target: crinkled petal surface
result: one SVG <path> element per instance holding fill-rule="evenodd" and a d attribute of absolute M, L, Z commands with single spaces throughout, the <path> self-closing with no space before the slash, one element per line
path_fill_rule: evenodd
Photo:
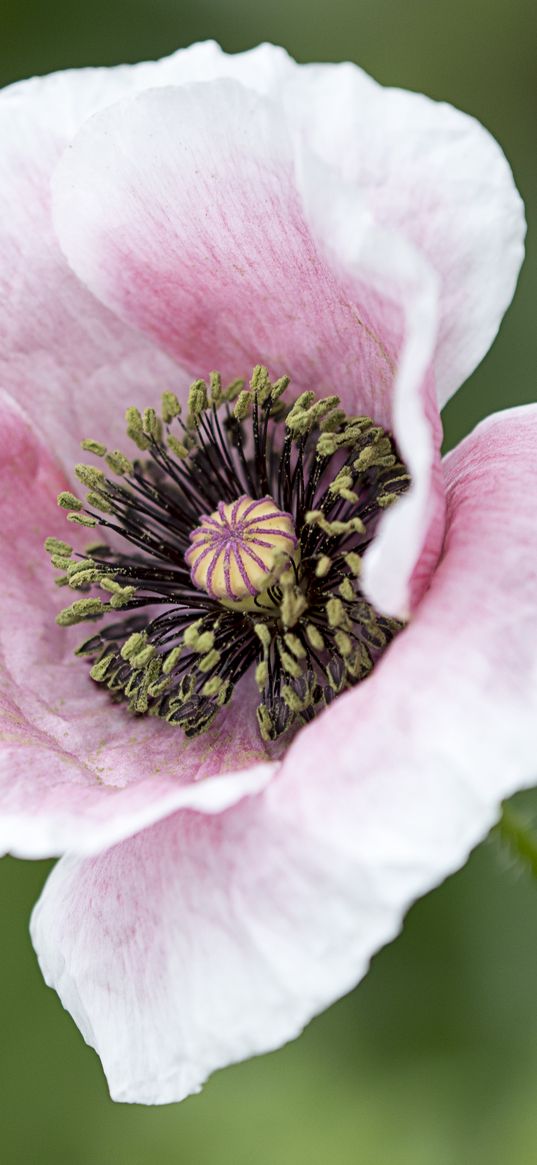
<path fill-rule="evenodd" d="M 0 192 L 0 383 L 25 408 L 42 435 L 53 443 L 56 454 L 64 458 L 66 466 L 79 459 L 79 443 L 83 436 L 105 429 L 110 447 L 122 438 L 124 409 L 130 404 L 143 404 L 155 396 L 161 383 L 187 383 L 171 359 L 105 309 L 72 274 L 55 239 L 50 216 L 50 175 L 70 138 L 72 123 L 68 81 L 52 86 L 52 79 L 9 89 L 0 94 L 0 132 L 2 144 L 2 180 Z M 73 87 L 79 89 L 84 83 L 79 79 Z"/>
<path fill-rule="evenodd" d="M 442 561 L 410 627 L 397 638 L 370 677 L 299 734 L 275 780 L 261 794 L 215 817 L 182 811 L 101 856 L 86 860 L 62 859 L 51 876 L 33 915 L 33 937 L 44 974 L 102 1059 L 115 1099 L 154 1103 L 173 1101 L 198 1088 L 213 1068 L 274 1047 L 297 1034 L 310 1017 L 356 983 L 374 951 L 397 933 L 408 904 L 460 865 L 493 822 L 502 798 L 535 779 L 537 747 L 537 580 L 535 542 L 537 406 L 490 417 L 445 462 L 449 522 Z"/>
<path fill-rule="evenodd" d="M 255 726 L 255 710 L 239 692 L 235 705 L 225 710 L 211 736 L 189 741 L 155 718 L 134 718 L 91 681 L 83 663 L 73 655 L 73 648 L 89 635 L 84 626 L 61 631 L 54 622 L 63 595 L 65 605 L 75 597 L 67 588 L 58 592 L 42 542 L 51 532 L 64 538 L 76 528 L 66 527 L 55 505 L 55 493 L 67 484 L 15 404 L 0 396 L 0 545 L 2 554 L 0 648 L 0 851 L 36 858 L 66 852 L 95 853 L 183 806 L 194 806 L 203 812 L 217 812 L 264 785 L 275 769 L 261 746 Z"/>

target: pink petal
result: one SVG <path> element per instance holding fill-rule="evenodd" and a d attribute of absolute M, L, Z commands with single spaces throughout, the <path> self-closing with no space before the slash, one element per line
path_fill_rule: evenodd
<path fill-rule="evenodd" d="M 287 118 L 298 124 L 309 146 L 347 182 L 368 205 L 376 222 L 400 232 L 426 255 L 440 278 L 440 324 L 434 364 L 439 404 L 443 405 L 471 373 L 491 345 L 505 311 L 511 301 L 524 252 L 524 211 L 508 164 L 498 144 L 476 120 L 444 103 L 436 103 L 424 95 L 381 86 L 352 63 L 308 65 L 288 76 L 281 92 Z"/>
<path fill-rule="evenodd" d="M 161 383 L 175 386 L 186 382 L 173 362 L 102 307 L 70 271 L 57 245 L 50 219 L 50 175 L 84 112 L 90 111 L 99 82 L 106 76 L 115 96 L 114 71 L 101 70 L 96 78 L 91 70 L 29 82 L 9 88 L 0 95 L 0 134 L 2 142 L 2 181 L 0 192 L 0 376 L 2 387 L 29 409 L 31 418 L 69 464 L 78 459 L 80 439 L 105 433 L 111 447 L 123 437 L 123 413 L 128 404 L 157 399 Z"/>
<path fill-rule="evenodd" d="M 238 693 L 234 705 L 224 712 L 210 737 L 187 742 L 182 733 L 152 718 L 136 719 L 111 701 L 88 677 L 87 667 L 73 656 L 73 647 L 87 636 L 83 626 L 67 632 L 54 624 L 61 599 L 42 543 L 51 532 L 62 538 L 73 532 L 55 506 L 55 494 L 67 484 L 18 409 L 4 397 L 0 397 L 0 543 L 2 555 L 0 582 L 0 739 L 2 755 L 0 778 L 0 851 L 33 858 L 65 852 L 92 853 L 127 836 L 182 806 L 194 806 L 203 812 L 217 812 L 264 785 L 275 769 L 258 739 L 252 693 Z M 74 594 L 63 591 L 67 604 Z"/>
<path fill-rule="evenodd" d="M 114 68 L 70 70 L 14 84 L 0 92 L 0 125 L 2 173 L 0 196 L 0 374 L 3 388 L 24 404 L 31 398 L 33 417 L 69 466 L 78 456 L 80 438 L 89 435 L 116 445 L 123 437 L 123 414 L 127 405 L 156 403 L 164 386 L 182 392 L 188 379 L 169 358 L 103 308 L 71 273 L 58 247 L 50 221 L 50 178 L 57 161 L 84 119 L 127 94 L 153 86 L 187 82 L 202 76 L 240 75 L 261 89 L 276 87 L 293 66 L 283 51 L 266 46 L 228 58 L 213 41 L 183 49 L 161 61 Z"/>
<path fill-rule="evenodd" d="M 341 184 L 338 173 L 320 166 L 288 137 L 279 106 L 230 81 L 149 91 L 111 107 L 84 124 L 54 177 L 54 216 L 58 236 L 72 266 L 93 292 L 127 322 L 151 336 L 182 364 L 199 373 L 218 367 L 226 378 L 248 373 L 253 363 L 265 362 L 275 374 L 291 373 L 295 389 L 338 390 L 347 405 L 394 429 L 414 479 L 414 488 L 398 510 L 398 530 L 388 521 L 374 551 L 379 564 L 364 577 L 370 595 L 384 609 L 400 613 L 408 607 L 407 586 L 433 521 L 435 537 L 428 540 L 426 577 L 438 552 L 442 526 L 440 484 L 433 472 L 440 437 L 432 377 L 428 373 L 436 332 L 436 282 L 430 268 L 404 239 L 378 228 L 351 188 Z"/>
<path fill-rule="evenodd" d="M 457 868 L 494 821 L 502 798 L 535 780 L 537 745 L 537 554 L 535 545 L 537 406 L 500 414 L 482 424 L 446 461 L 449 525 L 443 559 L 409 629 L 397 638 L 369 680 L 341 699 L 297 737 L 276 780 L 259 796 L 213 818 L 182 812 L 105 854 L 90 860 L 63 859 L 54 870 L 33 915 L 33 937 L 45 976 L 101 1057 L 115 1099 L 164 1104 L 198 1089 L 214 1068 L 275 1047 L 298 1034 L 306 1021 L 360 980 L 374 951 L 396 934 L 409 903 Z"/>

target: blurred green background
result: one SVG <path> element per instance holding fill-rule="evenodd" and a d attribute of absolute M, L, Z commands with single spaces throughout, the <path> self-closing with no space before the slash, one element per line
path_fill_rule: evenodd
<path fill-rule="evenodd" d="M 0 1155 L 10 1165 L 298 1165 L 530 1165 L 537 1160 L 537 886 L 512 868 L 491 841 L 476 852 L 466 868 L 410 911 L 402 936 L 375 959 L 371 973 L 356 991 L 314 1022 L 299 1041 L 272 1055 L 216 1075 L 201 1095 L 181 1105 L 152 1110 L 111 1104 L 98 1061 L 41 980 L 27 936 L 28 915 L 47 873 L 48 864 L 4 860 L 0 865 L 3 956 L 0 961 Z M 266 39 L 284 44 L 299 60 L 355 60 L 382 82 L 417 89 L 460 106 L 483 121 L 504 146 L 527 206 L 530 228 L 537 215 L 535 39 L 537 16 L 534 0 L 262 0 L 93 0 L 89 5 L 70 0 L 3 0 L 0 9 L 0 83 L 72 65 L 105 64 L 157 57 L 196 39 L 215 37 L 231 52 Z M 535 398 L 537 258 L 530 229 L 528 257 L 515 301 L 492 352 L 446 411 L 446 444 L 453 444 L 488 411 Z"/>

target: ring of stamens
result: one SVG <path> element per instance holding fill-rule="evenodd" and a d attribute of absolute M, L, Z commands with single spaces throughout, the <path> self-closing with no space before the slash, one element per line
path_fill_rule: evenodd
<path fill-rule="evenodd" d="M 335 395 L 319 399 L 305 391 L 291 406 L 283 403 L 287 377 L 271 383 L 266 368 L 257 367 L 248 386 L 239 380 L 224 389 L 218 375 L 191 385 L 186 416 L 173 392 L 163 393 L 161 411 L 127 409 L 127 432 L 139 451 L 133 459 L 92 439 L 82 442 L 85 451 L 104 461 L 105 468 L 78 464 L 76 475 L 88 491 L 85 501 L 66 491 L 58 499 L 71 523 L 102 531 L 103 537 L 79 554 L 65 541 L 50 537 L 45 544 L 55 567 L 62 571 L 57 582 L 82 594 L 56 617 L 61 626 L 102 620 L 102 625 L 77 651 L 90 661 L 90 676 L 136 713 L 157 715 L 192 736 L 206 730 L 232 696 L 238 681 L 252 669 L 259 692 L 258 721 L 261 737 L 270 741 L 308 721 L 339 692 L 365 678 L 402 623 L 377 613 L 360 590 L 361 558 L 374 537 L 380 516 L 409 486 L 409 476 L 388 433 L 367 417 L 346 415 Z M 108 532 L 123 536 L 125 551 L 108 542 Z"/>

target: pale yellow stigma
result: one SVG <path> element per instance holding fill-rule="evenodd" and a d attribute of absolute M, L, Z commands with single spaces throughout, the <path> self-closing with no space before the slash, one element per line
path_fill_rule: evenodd
<path fill-rule="evenodd" d="M 295 553 L 297 541 L 293 519 L 290 514 L 280 509 L 270 496 L 256 500 L 244 494 L 235 501 L 230 503 L 220 502 L 217 510 L 209 515 L 201 515 L 201 524 L 190 534 L 191 546 L 184 557 L 191 570 L 192 583 L 198 588 L 204 590 L 213 598 L 224 602 L 237 603 L 257 597 L 270 582 L 278 562 L 287 562 Z"/>

